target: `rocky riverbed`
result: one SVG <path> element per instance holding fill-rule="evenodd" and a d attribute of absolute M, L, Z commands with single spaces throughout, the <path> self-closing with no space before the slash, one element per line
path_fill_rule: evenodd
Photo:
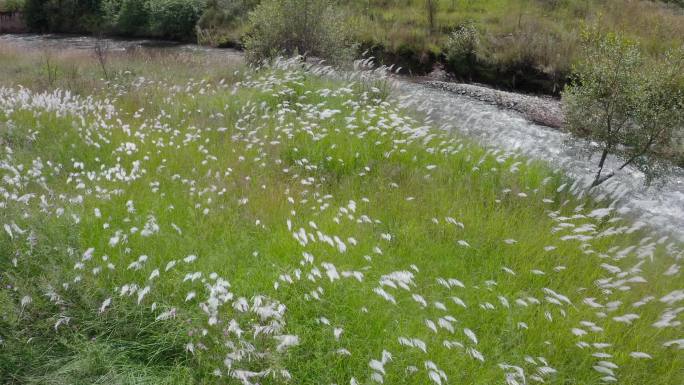
<path fill-rule="evenodd" d="M 564 117 L 561 105 L 560 100 L 550 97 L 541 97 L 497 90 L 480 85 L 449 82 L 432 80 L 423 82 L 428 86 L 469 97 L 498 107 L 515 111 L 523 115 L 526 119 L 538 124 L 554 128 L 561 128 L 563 125 Z"/>

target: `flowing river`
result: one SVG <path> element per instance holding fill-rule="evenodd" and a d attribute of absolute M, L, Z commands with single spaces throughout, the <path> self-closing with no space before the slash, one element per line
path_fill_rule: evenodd
<path fill-rule="evenodd" d="M 532 123 L 519 114 L 463 95 L 430 86 L 414 79 L 398 77 L 395 82 L 395 93 L 402 104 L 427 114 L 436 125 L 455 130 L 487 147 L 520 152 L 531 158 L 542 160 L 561 170 L 577 181 L 573 186 L 578 194 L 586 192 L 597 163 L 597 155 L 592 156 L 588 150 L 594 147 L 591 143 L 559 130 Z M 630 216 L 639 222 L 684 241 L 684 169 L 669 165 L 663 165 L 664 174 L 649 186 L 644 184 L 644 175 L 636 169 L 629 167 L 617 173 L 615 177 L 600 186 L 595 195 L 615 201 L 615 207 L 621 214 Z M 96 39 L 91 37 L 51 35 L 0 35 L 0 41 L 28 49 L 48 50 L 73 49 L 92 49 L 99 44 L 110 50 L 123 51 L 142 49 L 165 50 L 240 58 L 243 53 L 232 49 L 217 49 L 188 44 L 143 40 Z M 608 157 L 606 169 L 616 168 L 620 164 L 618 158 Z"/>

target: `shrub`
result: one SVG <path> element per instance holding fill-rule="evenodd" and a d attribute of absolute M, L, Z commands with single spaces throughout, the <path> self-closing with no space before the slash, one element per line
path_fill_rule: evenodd
<path fill-rule="evenodd" d="M 194 35 L 195 26 L 201 14 L 201 5 L 199 0 L 149 0 L 149 26 L 151 34 L 155 36 L 174 39 L 186 39 Z"/>
<path fill-rule="evenodd" d="M 588 137 L 600 143 L 602 152 L 592 187 L 599 185 L 614 176 L 615 172 L 633 164 L 652 178 L 656 172 L 652 157 L 657 147 L 671 147 L 676 132 L 684 123 L 684 50 L 668 52 L 661 60 L 645 61 L 638 44 L 613 33 L 602 36 L 595 28 L 583 32 L 581 59 L 574 68 L 573 80 L 563 94 L 567 126 L 574 132 Z M 625 160 L 617 169 L 604 174 L 605 159 L 611 153 L 623 156 Z"/>
<path fill-rule="evenodd" d="M 104 18 L 107 22 L 107 29 L 117 34 L 139 36 L 150 36 L 174 39 L 188 39 L 194 35 L 194 29 L 201 13 L 202 5 L 199 0 L 103 0 L 101 8 Z"/>
<path fill-rule="evenodd" d="M 245 42 L 248 61 L 255 62 L 281 55 L 310 55 L 326 59 L 332 62 L 340 62 L 348 58 L 349 52 L 345 47 L 347 33 L 340 15 L 340 11 L 336 10 L 328 0 L 264 0 L 257 7 L 251 15 L 249 21 L 249 29 Z"/>
<path fill-rule="evenodd" d="M 258 3 L 258 0 L 209 0 L 206 4 L 205 8 L 197 24 L 197 36 L 199 44 L 207 44 L 212 46 L 233 45 L 239 45 L 242 32 L 246 23 L 248 13 L 252 11 Z"/>
<path fill-rule="evenodd" d="M 206 4 L 205 8 L 198 23 L 198 27 L 205 29 L 211 29 L 231 26 L 248 14 L 258 4 L 258 0 L 209 0 Z"/>
<path fill-rule="evenodd" d="M 684 7 L 684 0 L 663 0 L 663 2 L 671 4 L 673 4 L 677 5 L 681 7 Z"/>
<path fill-rule="evenodd" d="M 138 35 L 146 33 L 148 28 L 149 10 L 146 1 L 134 0 L 105 0 L 102 4 L 102 10 L 109 29 L 115 33 L 125 35 Z"/>
<path fill-rule="evenodd" d="M 450 35 L 447 42 L 444 50 L 447 63 L 451 70 L 458 74 L 464 74 L 471 78 L 477 58 L 476 56 L 479 45 L 479 34 L 473 23 L 467 23 L 462 25 Z"/>
<path fill-rule="evenodd" d="M 13 12 L 19 11 L 23 8 L 24 4 L 24 0 L 0 0 L 0 11 L 4 11 Z"/>
<path fill-rule="evenodd" d="M 108 32 L 123 35 L 160 37 L 174 39 L 188 39 L 193 37 L 196 24 L 202 11 L 203 0 L 26 0 L 24 11 L 27 24 L 31 30 L 57 32 Z"/>

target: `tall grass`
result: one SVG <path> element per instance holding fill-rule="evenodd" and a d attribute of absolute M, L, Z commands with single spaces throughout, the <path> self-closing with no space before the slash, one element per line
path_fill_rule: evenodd
<path fill-rule="evenodd" d="M 321 78 L 320 71 L 283 61 L 269 68 L 247 69 L 209 59 L 136 55 L 111 58 L 112 81 L 101 80 L 96 59 L 65 52 L 53 60 L 58 75 L 75 65 L 82 80 L 71 95 L 62 75 L 49 85 L 42 80 L 43 56 L 5 50 L 0 68 L 0 137 L 2 141 L 0 234 L 0 382 L 13 384 L 158 383 L 424 383 L 519 384 L 538 382 L 596 384 L 605 382 L 678 384 L 682 370 L 680 245 L 625 218 L 610 203 L 575 197 L 562 174 L 515 154 L 486 149 L 436 130 L 409 112 L 401 110 L 380 89 L 361 80 Z"/>

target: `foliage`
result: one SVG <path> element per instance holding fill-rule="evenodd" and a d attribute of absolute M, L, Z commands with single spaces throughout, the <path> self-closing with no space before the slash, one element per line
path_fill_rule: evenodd
<path fill-rule="evenodd" d="M 476 63 L 478 47 L 480 43 L 479 38 L 479 33 L 473 23 L 465 23 L 451 33 L 444 49 L 447 63 L 450 69 L 458 74 L 466 74 L 472 81 L 472 73 Z"/>
<path fill-rule="evenodd" d="M 668 3 L 674 4 L 680 6 L 680 7 L 684 7 L 684 0 L 662 0 L 663 2 Z"/>
<path fill-rule="evenodd" d="M 196 24 L 201 14 L 201 8 L 202 4 L 201 0 L 149 0 L 149 31 L 152 36 L 174 39 L 186 39 L 193 36 Z"/>
<path fill-rule="evenodd" d="M 19 11 L 23 8 L 25 3 L 23 2 L 26 0 L 0 0 L 0 11 L 11 12 Z"/>
<path fill-rule="evenodd" d="M 27 0 L 23 10 L 27 24 L 32 30 L 47 32 L 81 32 L 101 33 L 106 32 L 120 35 L 143 36 L 185 40 L 193 37 L 195 26 L 203 10 L 204 0 L 198 0 Z"/>
<path fill-rule="evenodd" d="M 467 1 L 443 0 L 329 0 L 339 11 L 332 19 L 344 19 L 346 40 L 358 42 L 385 64 L 399 64 L 408 73 L 429 73 L 437 62 L 441 61 L 461 76 L 479 82 L 531 92 L 558 94 L 567 81 L 573 63 L 580 51 L 577 27 L 581 22 L 590 22 L 601 16 L 606 30 L 621 30 L 628 38 L 637 38 L 642 42 L 646 55 L 653 56 L 684 43 L 684 15 L 679 7 L 655 1 L 593 0 L 572 1 L 560 0 L 489 0 Z M 54 32 L 103 32 L 120 35 L 159 37 L 197 41 L 202 44 L 242 47 L 250 32 L 247 14 L 258 4 L 260 0 L 27 0 L 25 19 L 33 31 Z M 454 29 L 471 22 L 478 32 L 479 47 L 476 66 L 458 60 L 448 63 L 447 58 Z M 265 44 L 261 48 L 262 56 L 284 50 L 279 45 L 272 49 Z M 268 36 L 267 30 L 275 19 L 261 20 L 266 23 L 259 32 L 260 39 Z M 102 3 L 102 7 L 78 7 L 75 11 L 74 4 Z M 302 2 L 304 9 L 317 0 L 290 0 Z M 285 26 L 294 29 L 307 29 L 303 26 Z M 298 35 L 299 40 L 307 39 Z"/>
<path fill-rule="evenodd" d="M 614 33 L 601 34 L 595 26 L 584 30 L 582 56 L 574 70 L 573 82 L 566 89 L 563 95 L 567 126 L 575 133 L 586 136 L 600 143 L 602 152 L 592 187 L 602 183 L 614 175 L 615 170 L 604 175 L 603 171 L 607 156 L 612 153 L 621 154 L 627 160 L 616 169 L 622 169 L 630 164 L 635 164 L 651 177 L 655 171 L 651 157 L 658 146 L 667 147 L 671 145 L 676 130 L 681 130 L 684 123 L 684 93 L 683 50 L 667 52 L 662 60 L 652 62 L 645 59 L 638 44 Z"/>
<path fill-rule="evenodd" d="M 117 34 L 126 35 L 141 35 L 146 33 L 148 24 L 149 14 L 148 4 L 146 1 L 134 0 L 103 0 L 102 5 L 102 11 L 109 30 Z"/>
<path fill-rule="evenodd" d="M 339 10 L 335 8 L 329 0 L 263 0 L 250 15 L 249 30 L 245 39 L 245 47 L 248 59 L 254 63 L 280 55 L 302 55 L 319 57 L 332 62 L 340 62 L 348 59 L 345 45 L 347 41 L 347 32 Z"/>
<path fill-rule="evenodd" d="M 48 21 L 47 16 L 43 8 L 45 1 L 43 0 L 26 0 L 24 5 L 23 12 L 24 13 L 23 17 L 28 27 L 33 30 L 36 31 L 44 32 L 48 26 Z"/>
<path fill-rule="evenodd" d="M 242 38 L 248 19 L 248 15 L 260 1 L 258 0 L 209 0 L 197 24 L 197 31 L 198 43 L 213 46 L 223 46 L 227 45 L 236 46 L 240 46 Z"/>
<path fill-rule="evenodd" d="M 99 2 L 95 0 L 26 0 L 23 10 L 24 18 L 28 27 L 36 31 L 47 32 L 89 32 L 95 23 L 93 17 L 97 12 Z"/>
<path fill-rule="evenodd" d="M 425 12 L 426 0 L 352 0 L 345 3 L 353 16 L 350 22 L 353 26 L 353 38 L 367 47 L 380 47 L 385 54 L 378 57 L 390 65 L 399 53 L 404 57 L 420 58 L 433 53 L 435 58 L 445 57 L 451 32 L 471 20 L 478 31 L 480 44 L 478 63 L 473 74 L 474 81 L 531 92 L 556 94 L 566 84 L 571 67 L 579 52 L 579 39 L 578 26 L 583 22 L 591 23 L 602 15 L 603 29 L 621 31 L 629 38 L 638 38 L 642 43 L 646 54 L 653 55 L 684 43 L 684 14 L 681 10 L 656 1 L 592 0 L 512 0 L 508 1 L 494 0 L 463 1 L 443 0 L 437 1 L 434 33 L 429 33 L 429 21 Z M 432 67 L 415 61 L 412 67 L 402 63 L 407 71 L 430 71 Z"/>
<path fill-rule="evenodd" d="M 80 33 L 91 32 L 97 29 L 99 22 L 99 0 L 26 0 L 23 8 L 24 18 L 29 28 L 37 31 L 48 32 L 76 32 Z"/>
<path fill-rule="evenodd" d="M 260 0 L 208 0 L 198 24 L 199 28 L 219 28 L 231 26 L 239 22 L 242 18 L 246 18 L 247 14 L 254 9 Z"/>
<path fill-rule="evenodd" d="M 639 129 L 627 131 L 626 143 L 636 149 L 640 148 L 642 152 L 635 159 L 643 168 L 650 169 L 652 164 L 648 158 L 655 151 L 676 151 L 677 147 L 684 138 L 684 46 L 679 49 L 670 50 L 661 55 L 659 59 L 647 64 L 643 71 L 646 78 L 641 85 L 640 95 L 635 112 L 635 126 Z M 645 156 L 647 162 L 643 162 Z"/>

